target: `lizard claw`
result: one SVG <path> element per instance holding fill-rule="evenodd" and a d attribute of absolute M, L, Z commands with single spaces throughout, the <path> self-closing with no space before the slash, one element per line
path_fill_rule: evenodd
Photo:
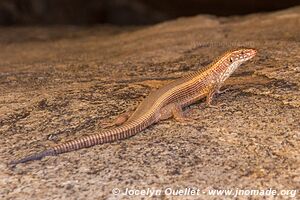
<path fill-rule="evenodd" d="M 219 108 L 226 105 L 226 103 L 220 103 L 216 105 L 213 105 L 209 104 L 208 107 L 211 108 Z"/>
<path fill-rule="evenodd" d="M 221 94 L 226 92 L 230 89 L 228 88 L 227 88 L 223 90 L 217 90 L 216 94 L 217 92 L 217 94 Z"/>

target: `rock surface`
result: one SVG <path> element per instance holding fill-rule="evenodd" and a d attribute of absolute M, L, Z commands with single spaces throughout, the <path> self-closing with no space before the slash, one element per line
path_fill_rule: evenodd
<path fill-rule="evenodd" d="M 150 189 L 163 190 L 168 187 L 175 189 L 192 188 L 207 192 L 211 189 L 259 189 L 294 190 L 300 187 L 300 50 L 300 6 L 292 9 L 266 14 L 259 14 L 242 17 L 220 18 L 209 16 L 199 16 L 171 21 L 148 27 L 130 28 L 122 28 L 102 26 L 96 27 L 53 27 L 1 28 L 0 33 L 0 138 L 0 199 L 141 199 L 141 196 L 112 195 L 113 188 L 119 188 L 122 192 L 127 189 Z M 58 143 L 102 131 L 102 123 L 135 106 L 152 90 L 173 79 L 203 67 L 225 51 L 239 46 L 247 46 L 257 48 L 259 53 L 253 60 L 244 65 L 226 82 L 227 92 L 216 97 L 214 101 L 220 108 L 206 108 L 203 102 L 189 107 L 190 114 L 198 123 L 183 125 L 171 119 L 157 124 L 129 139 L 86 149 L 19 165 L 11 170 L 5 163 L 31 153 L 43 150 Z M 221 197 L 202 194 L 198 196 L 183 196 L 171 197 L 177 199 L 220 199 Z M 171 199 L 168 195 L 156 195 L 157 199 Z M 248 199 L 250 196 L 240 196 L 239 199 Z M 260 195 L 253 199 L 262 199 Z M 286 198 L 280 195 L 278 199 Z"/>

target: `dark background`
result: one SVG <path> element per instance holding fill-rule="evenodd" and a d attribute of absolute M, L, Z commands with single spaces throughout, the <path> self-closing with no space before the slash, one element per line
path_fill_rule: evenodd
<path fill-rule="evenodd" d="M 183 16 L 190 16 L 198 14 L 209 14 L 221 16 L 241 15 L 258 12 L 264 12 L 282 9 L 294 6 L 300 4 L 300 0 L 0 0 L 0 25 L 8 26 L 13 25 L 69 24 L 80 25 L 103 24 L 103 23 L 121 25 L 138 25 L 151 24 L 166 20 Z"/>

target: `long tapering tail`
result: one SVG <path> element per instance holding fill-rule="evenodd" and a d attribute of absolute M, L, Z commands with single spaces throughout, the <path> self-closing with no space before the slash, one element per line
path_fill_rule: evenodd
<path fill-rule="evenodd" d="M 63 143 L 53 147 L 53 148 L 46 150 L 36 154 L 30 155 L 24 158 L 17 160 L 13 161 L 9 163 L 11 166 L 15 166 L 20 163 L 24 163 L 29 161 L 38 160 L 42 159 L 43 157 L 56 155 L 84 148 L 87 148 L 95 145 L 100 144 L 111 142 L 131 137 L 143 129 L 146 128 L 147 125 L 142 126 L 136 123 L 132 123 L 122 126 L 118 127 L 96 134 L 87 136 Z"/>
<path fill-rule="evenodd" d="M 14 166 L 18 164 L 28 162 L 28 161 L 39 160 L 46 156 L 53 156 L 57 154 L 55 153 L 54 149 L 49 149 L 44 151 L 43 151 L 39 153 L 33 154 L 21 159 L 13 161 L 9 163 L 10 166 Z"/>

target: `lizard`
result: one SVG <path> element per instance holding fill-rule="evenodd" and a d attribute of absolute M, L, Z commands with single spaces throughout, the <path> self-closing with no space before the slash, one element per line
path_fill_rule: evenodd
<path fill-rule="evenodd" d="M 213 106 L 211 104 L 214 94 L 219 93 L 223 83 L 241 64 L 254 57 L 257 53 L 257 49 L 241 47 L 226 52 L 217 59 L 205 67 L 182 77 L 171 82 L 151 93 L 143 100 L 137 108 L 130 116 L 122 115 L 120 119 L 116 119 L 118 126 L 87 136 L 62 143 L 38 153 L 32 154 L 18 160 L 15 160 L 9 163 L 12 166 L 16 166 L 17 164 L 35 160 L 39 160 L 47 156 L 55 156 L 64 153 L 94 146 L 99 144 L 110 143 L 119 140 L 125 139 L 133 136 L 150 126 L 160 121 L 173 117 L 180 122 L 184 122 L 187 118 L 183 112 L 183 108 L 205 98 L 207 106 Z"/>

